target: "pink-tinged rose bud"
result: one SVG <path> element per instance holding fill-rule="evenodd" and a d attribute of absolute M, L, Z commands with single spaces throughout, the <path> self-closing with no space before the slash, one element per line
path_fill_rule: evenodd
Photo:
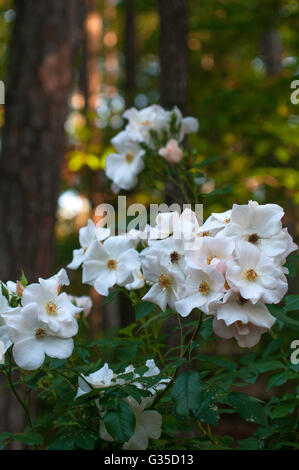
<path fill-rule="evenodd" d="M 20 298 L 22 295 L 24 290 L 24 286 L 22 285 L 20 281 L 17 280 L 16 285 L 16 293 Z"/>
<path fill-rule="evenodd" d="M 177 163 L 181 161 L 183 157 L 183 153 L 179 146 L 177 141 L 174 139 L 170 139 L 168 142 L 166 147 L 160 149 L 159 151 L 159 155 L 166 159 L 168 162 L 173 163 Z"/>
<path fill-rule="evenodd" d="M 60 294 L 61 290 L 61 284 L 58 284 L 57 289 L 57 294 Z"/>

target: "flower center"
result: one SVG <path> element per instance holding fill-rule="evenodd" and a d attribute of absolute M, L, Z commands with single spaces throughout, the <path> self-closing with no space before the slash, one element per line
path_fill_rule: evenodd
<path fill-rule="evenodd" d="M 38 340 L 39 339 L 46 337 L 47 335 L 46 331 L 42 328 L 37 328 L 35 331 L 35 336 Z"/>
<path fill-rule="evenodd" d="M 46 304 L 46 311 L 48 315 L 56 315 L 58 311 L 58 307 L 57 306 L 54 302 L 50 301 Z"/>
<path fill-rule="evenodd" d="M 260 237 L 259 236 L 257 233 L 253 233 L 249 235 L 248 238 L 248 242 L 253 243 L 251 244 L 256 244 L 258 241 Z"/>
<path fill-rule="evenodd" d="M 212 256 L 208 256 L 207 259 L 207 264 L 210 265 L 213 259 L 217 257 L 214 255 L 210 255 Z"/>
<path fill-rule="evenodd" d="M 113 270 L 115 270 L 117 266 L 117 261 L 114 259 L 108 259 L 107 264 L 108 269 Z"/>
<path fill-rule="evenodd" d="M 170 256 L 171 263 L 178 263 L 179 259 L 180 259 L 180 255 L 177 251 L 173 251 L 170 255 Z"/>
<path fill-rule="evenodd" d="M 226 218 L 225 220 L 224 218 L 224 223 L 226 224 L 230 223 L 230 218 Z"/>
<path fill-rule="evenodd" d="M 258 276 L 258 275 L 254 269 L 250 268 L 249 270 L 248 268 L 245 274 L 245 277 L 250 281 L 254 281 Z"/>
<path fill-rule="evenodd" d="M 210 286 L 209 285 L 206 281 L 202 281 L 201 284 L 200 284 L 198 289 L 201 294 L 205 296 L 206 295 L 208 294 L 210 290 Z"/>
<path fill-rule="evenodd" d="M 148 124 L 150 123 L 149 120 L 148 120 L 141 122 L 141 125 L 144 126 L 150 125 Z"/>
<path fill-rule="evenodd" d="M 163 290 L 167 290 L 171 285 L 171 280 L 169 276 L 165 274 L 161 274 L 158 281 L 160 286 L 162 289 Z"/>
<path fill-rule="evenodd" d="M 230 285 L 229 285 L 227 280 L 225 277 L 225 282 L 224 286 L 226 290 L 230 290 Z"/>
<path fill-rule="evenodd" d="M 125 159 L 127 163 L 131 163 L 133 161 L 134 157 L 134 155 L 132 153 L 128 153 L 125 155 Z"/>

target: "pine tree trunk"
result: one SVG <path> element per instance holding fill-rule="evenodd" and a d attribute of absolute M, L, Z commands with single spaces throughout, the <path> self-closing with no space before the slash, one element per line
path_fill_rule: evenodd
<path fill-rule="evenodd" d="M 176 105 L 183 111 L 185 111 L 187 104 L 188 63 L 188 58 L 187 35 L 188 31 L 187 8 L 185 0 L 159 0 L 160 24 L 160 47 L 161 69 L 161 88 L 162 102 L 163 106 L 170 108 Z"/>
<path fill-rule="evenodd" d="M 68 97 L 72 83 L 72 58 L 78 34 L 77 0 L 38 0 L 15 0 L 16 19 L 10 53 L 10 63 L 5 110 L 5 124 L 2 136 L 2 151 L 0 162 L 0 280 L 17 280 L 23 268 L 30 281 L 40 276 L 49 276 L 52 268 L 55 215 L 60 182 L 60 175 L 64 152 L 64 125 L 67 111 Z M 0 431 L 22 432 L 25 425 L 23 411 L 14 396 L 10 394 L 8 389 L 0 387 Z M 1 385 L 5 384 L 1 377 Z"/>
<path fill-rule="evenodd" d="M 3 148 L 0 163 L 0 279 L 4 281 L 8 279 L 16 280 L 22 268 L 30 280 L 49 275 L 52 267 L 53 239 L 57 199 L 60 183 L 60 174 L 64 151 L 64 126 L 67 110 L 68 97 L 72 82 L 72 58 L 78 32 L 77 4 L 76 0 L 55 0 L 49 1 L 16 0 L 16 20 L 10 56 L 10 69 L 5 111 L 5 123 L 2 140 Z"/>
<path fill-rule="evenodd" d="M 267 75 L 269 76 L 278 75 L 281 71 L 282 66 L 283 48 L 281 39 L 280 35 L 278 31 L 274 29 L 268 29 L 263 33 L 262 38 L 262 50 L 266 66 Z"/>
<path fill-rule="evenodd" d="M 136 92 L 136 0 L 127 0 L 125 4 L 125 66 L 126 72 L 125 85 L 125 89 L 126 103 L 127 107 L 133 106 L 134 102 L 134 96 Z"/>

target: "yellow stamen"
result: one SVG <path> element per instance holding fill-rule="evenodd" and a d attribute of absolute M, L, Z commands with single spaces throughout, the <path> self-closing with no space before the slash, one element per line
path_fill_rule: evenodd
<path fill-rule="evenodd" d="M 163 290 L 167 290 L 171 285 L 171 280 L 169 276 L 165 274 L 161 274 L 158 281 L 160 286 Z"/>
<path fill-rule="evenodd" d="M 205 296 L 206 295 L 208 294 L 210 290 L 210 286 L 209 285 L 206 281 L 202 281 L 201 284 L 200 284 L 198 289 L 201 294 Z"/>
<path fill-rule="evenodd" d="M 217 257 L 214 255 L 210 255 L 212 256 L 208 256 L 207 259 L 207 264 L 210 265 L 213 259 Z"/>
<path fill-rule="evenodd" d="M 35 331 L 35 337 L 38 339 L 44 338 L 46 335 L 47 337 L 47 335 L 46 331 L 42 328 L 37 328 Z"/>
<path fill-rule="evenodd" d="M 117 266 L 117 261 L 114 259 L 108 259 L 107 264 L 108 269 L 113 270 L 115 270 Z"/>
<path fill-rule="evenodd" d="M 50 301 L 46 304 L 46 311 L 48 315 L 56 315 L 58 311 L 58 307 L 57 306 L 54 302 Z"/>
<path fill-rule="evenodd" d="M 258 275 L 254 269 L 250 268 L 249 270 L 248 268 L 245 274 L 246 278 L 250 281 L 255 281 L 258 276 Z"/>
<path fill-rule="evenodd" d="M 131 153 L 127 153 L 125 157 L 126 162 L 131 163 L 133 161 L 134 157 L 135 156 Z"/>

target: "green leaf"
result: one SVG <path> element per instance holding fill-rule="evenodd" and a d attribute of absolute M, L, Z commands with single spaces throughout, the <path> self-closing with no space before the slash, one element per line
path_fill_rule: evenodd
<path fill-rule="evenodd" d="M 134 433 L 135 429 L 136 421 L 134 413 L 130 406 L 124 400 L 120 399 L 118 402 L 117 409 L 114 411 L 108 411 L 104 418 L 105 425 L 108 432 L 113 438 L 115 441 L 126 442 L 129 440 Z"/>
<path fill-rule="evenodd" d="M 171 437 L 174 437 L 177 433 L 180 428 L 180 424 L 178 420 L 175 416 L 169 415 L 164 415 L 163 418 L 162 426 L 162 430 L 163 434 L 166 434 Z"/>
<path fill-rule="evenodd" d="M 266 412 L 263 406 L 253 397 L 251 397 L 244 393 L 237 392 L 233 392 L 228 395 L 228 404 L 232 406 L 240 417 L 249 422 L 259 424 L 266 426 L 267 424 L 267 419 Z"/>
<path fill-rule="evenodd" d="M 240 447 L 245 450 L 255 450 L 260 449 L 263 447 L 263 443 L 261 442 L 257 439 L 253 437 L 250 437 L 250 438 L 239 440 L 237 441 Z"/>
<path fill-rule="evenodd" d="M 39 370 L 39 371 L 35 373 L 32 375 L 30 375 L 25 378 L 25 382 L 28 387 L 35 390 L 38 388 L 38 382 L 41 378 L 45 376 L 46 374 L 43 370 Z"/>
<path fill-rule="evenodd" d="M 204 159 L 201 163 L 199 163 L 198 167 L 203 167 L 210 164 L 216 162 L 214 161 L 218 161 L 218 160 L 223 158 L 223 156 L 210 156 L 212 157 L 208 157 Z"/>
<path fill-rule="evenodd" d="M 171 392 L 171 396 L 175 402 L 176 408 L 177 413 L 184 416 L 189 416 L 191 410 L 196 410 L 201 400 L 202 394 L 202 383 L 200 377 L 198 373 L 194 371 L 186 371 L 179 376 L 174 385 Z"/>
<path fill-rule="evenodd" d="M 0 442 L 6 441 L 6 440 L 11 438 L 13 437 L 13 433 L 9 432 L 4 432 L 0 434 Z"/>
<path fill-rule="evenodd" d="M 66 437 L 61 437 L 56 440 L 50 444 L 47 448 L 49 450 L 73 450 L 75 446 L 75 441 L 74 439 L 69 437 L 70 436 L 64 436 Z"/>
<path fill-rule="evenodd" d="M 202 361 L 214 364 L 222 368 L 229 370 L 236 370 L 237 366 L 234 362 L 223 359 L 219 357 L 211 356 L 201 354 L 195 356 L 194 359 L 198 359 Z"/>
<path fill-rule="evenodd" d="M 1 291 L 3 296 L 9 301 L 9 293 L 7 289 L 3 283 L 1 281 Z"/>
<path fill-rule="evenodd" d="M 282 338 L 278 338 L 273 340 L 272 340 L 266 348 L 263 353 L 263 358 L 265 358 L 269 356 L 278 350 L 283 345 L 283 341 Z"/>
<path fill-rule="evenodd" d="M 51 358 L 49 364 L 49 365 L 52 370 L 56 370 L 64 366 L 66 362 L 66 360 L 64 359 Z"/>
<path fill-rule="evenodd" d="M 76 446 L 80 448 L 81 449 L 89 450 L 93 450 L 94 448 L 96 438 L 93 432 L 89 430 L 80 430 L 76 436 L 75 435 L 75 440 Z"/>
<path fill-rule="evenodd" d="M 298 378 L 298 374 L 295 373 L 290 371 L 283 371 L 273 376 L 269 379 L 267 387 L 267 391 L 269 391 L 271 388 L 283 385 L 285 383 L 289 380 L 295 379 Z"/>
<path fill-rule="evenodd" d="M 284 311 L 287 312 L 291 311 L 295 311 L 299 310 L 299 295 L 289 295 L 284 298 L 285 302 Z"/>
<path fill-rule="evenodd" d="M 133 385 L 127 385 L 121 389 L 129 396 L 131 396 L 140 404 L 143 397 L 147 397 L 152 395 L 149 391 L 143 390 L 138 388 Z"/>
<path fill-rule="evenodd" d="M 28 281 L 25 275 L 23 269 L 22 272 L 21 276 L 19 280 L 20 282 L 23 286 L 23 287 L 27 287 L 28 283 Z"/>
<path fill-rule="evenodd" d="M 288 402 L 282 403 L 278 405 L 271 411 L 271 415 L 272 419 L 279 418 L 283 417 L 294 412 L 295 406 L 296 405 L 295 401 L 290 402 L 289 400 Z"/>
<path fill-rule="evenodd" d="M 196 420 L 204 422 L 211 425 L 216 426 L 218 425 L 219 417 L 219 412 L 218 407 L 214 404 L 212 402 L 212 396 L 209 396 L 206 398 L 201 402 L 199 407 L 195 410 L 193 410 L 193 413 L 196 419 Z"/>
<path fill-rule="evenodd" d="M 154 312 L 155 308 L 156 308 L 155 304 L 148 302 L 138 302 L 135 308 L 136 320 L 140 320 L 140 319 L 145 317 Z"/>
<path fill-rule="evenodd" d="M 292 310 L 295 304 L 295 302 L 293 302 L 289 305 L 291 306 L 291 310 L 286 309 L 286 310 L 276 305 L 269 305 L 267 306 L 273 316 L 287 325 L 293 329 L 299 330 L 299 322 L 296 320 L 288 316 L 285 312 L 292 311 Z"/>
<path fill-rule="evenodd" d="M 39 445 L 43 444 L 43 437 L 39 433 L 33 432 L 26 432 L 28 433 L 18 434 L 17 434 L 13 436 L 13 440 L 22 442 L 27 445 Z"/>
<path fill-rule="evenodd" d="M 211 336 L 213 332 L 213 328 L 212 324 L 213 322 L 213 318 L 211 317 L 212 318 L 205 319 L 202 324 L 201 331 L 200 329 L 200 334 L 202 337 L 202 338 L 206 340 L 207 339 Z"/>

